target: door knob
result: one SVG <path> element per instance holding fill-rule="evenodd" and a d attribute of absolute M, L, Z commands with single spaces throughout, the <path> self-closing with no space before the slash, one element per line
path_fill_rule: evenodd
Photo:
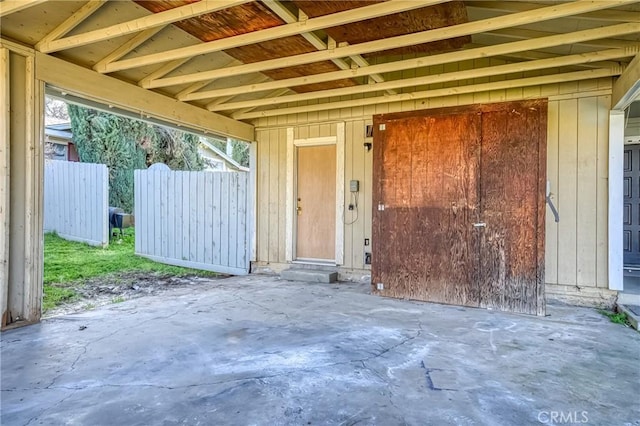
<path fill-rule="evenodd" d="M 486 227 L 486 223 L 481 222 L 479 223 L 475 223 L 474 222 L 473 227 L 478 228 L 482 227 Z"/>

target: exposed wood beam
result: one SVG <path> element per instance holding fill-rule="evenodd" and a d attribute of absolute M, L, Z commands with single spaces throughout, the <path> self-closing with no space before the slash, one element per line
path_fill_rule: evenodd
<path fill-rule="evenodd" d="M 424 0 L 418 1 L 396 0 L 391 0 L 384 2 L 310 19 L 305 21 L 292 23 L 239 35 L 190 46 L 124 60 L 110 64 L 102 71 L 107 73 L 154 64 L 176 59 L 206 54 L 242 46 L 314 31 L 395 13 L 424 7 L 444 2 L 449 0 Z M 630 1 L 628 0 L 610 0 L 614 1 Z"/>
<path fill-rule="evenodd" d="M 42 46 L 44 44 L 57 39 L 65 35 L 90 16 L 102 6 L 107 0 L 90 0 L 73 14 L 45 36 L 35 45 L 36 50 L 39 50 Z"/>
<path fill-rule="evenodd" d="M 500 29 L 493 31 L 489 31 L 486 33 L 493 35 L 507 38 L 518 39 L 528 39 L 546 37 L 553 35 L 557 35 L 558 33 L 517 28 L 510 28 L 506 29 Z M 628 46 L 632 46 L 637 42 L 626 40 L 596 39 L 598 40 L 590 40 L 585 42 L 573 43 L 597 48 L 616 48 Z M 640 24 L 632 23 L 630 25 L 635 25 L 637 29 L 637 32 L 640 32 Z"/>
<path fill-rule="evenodd" d="M 289 89 L 278 89 L 268 94 L 267 97 L 271 98 L 272 97 L 276 97 L 281 96 L 289 92 Z M 258 107 L 256 106 L 251 106 L 249 107 L 243 108 L 233 112 L 235 113 L 233 114 L 241 114 L 248 113 Z M 207 105 L 207 109 L 209 109 L 213 106 L 210 104 L 211 105 Z"/>
<path fill-rule="evenodd" d="M 145 42 L 163 29 L 164 25 L 148 29 L 141 32 L 117 48 L 108 55 L 96 63 L 93 67 L 94 70 L 102 68 L 108 64 L 121 58 L 131 51 Z"/>
<path fill-rule="evenodd" d="M 330 110 L 388 103 L 406 101 L 482 92 L 497 90 L 535 86 L 608 77 L 620 74 L 623 70 L 619 67 L 611 69 L 587 70 L 583 71 L 542 76 L 477 84 L 416 92 L 349 100 L 345 101 L 331 102 L 304 106 L 275 109 L 237 114 L 232 114 L 233 118 L 242 120 L 301 113 L 313 111 Z"/>
<path fill-rule="evenodd" d="M 152 81 L 162 77 L 166 75 L 174 70 L 178 68 L 190 60 L 192 58 L 182 58 L 184 59 L 175 60 L 167 63 L 159 68 L 158 69 L 139 81 L 138 84 L 139 86 L 144 87 Z"/>
<path fill-rule="evenodd" d="M 503 58 L 507 60 L 517 59 L 518 60 L 532 60 L 553 58 L 563 56 L 561 55 L 538 51 L 526 51 L 522 52 L 516 52 L 503 55 L 498 55 L 497 58 Z M 596 62 L 591 62 L 574 65 L 583 68 L 602 68 L 611 67 L 619 65 L 619 62 L 603 61 Z M 470 43 L 465 47 L 472 48 L 486 48 L 490 46 L 481 44 Z"/>
<path fill-rule="evenodd" d="M 634 101 L 640 99 L 640 54 L 637 54 L 622 74 L 616 81 L 613 86 L 612 97 L 612 109 L 621 110 L 625 108 Z"/>
<path fill-rule="evenodd" d="M 100 29 L 43 43 L 39 49 L 41 52 L 48 53 L 81 46 L 102 41 L 129 34 L 142 31 L 160 26 L 164 26 L 172 23 L 204 14 L 221 10 L 248 2 L 249 0 L 202 0 L 198 2 L 189 4 L 139 18 Z M 169 60 L 178 58 L 170 58 Z"/>
<path fill-rule="evenodd" d="M 99 74 L 91 70 L 68 62 L 53 56 L 36 52 L 36 78 L 72 94 L 105 104 L 111 104 L 130 111 L 141 112 L 157 119 L 180 125 L 186 128 L 191 128 L 204 132 L 234 137 L 238 139 L 250 141 L 254 139 L 253 126 L 229 118 L 186 103 L 180 102 L 167 96 L 147 90 L 115 78 Z"/>
<path fill-rule="evenodd" d="M 198 90 L 207 85 L 211 83 L 211 81 L 206 81 L 204 82 L 196 83 L 177 94 L 176 98 L 180 99 L 181 97 L 191 93 L 190 91 Z M 229 96 L 221 97 L 212 102 L 207 105 L 207 107 L 221 103 L 227 102 L 235 97 L 235 95 Z M 257 83 L 262 82 L 269 79 L 265 75 L 259 74 L 253 79 L 252 79 L 251 83 Z M 199 88 L 198 85 L 202 85 Z"/>
<path fill-rule="evenodd" d="M 611 4 L 616 4 L 614 0 L 607 2 L 586 2 L 582 0 L 579 2 L 544 8 L 535 12 L 524 12 L 511 15 L 505 19 L 489 19 L 461 24 L 427 31 L 404 35 L 332 49 L 325 51 L 315 52 L 241 65 L 242 66 L 224 68 L 182 76 L 171 79 L 162 79 L 154 81 L 150 88 L 179 84 L 190 83 L 198 81 L 238 75 L 318 62 L 338 57 L 347 57 L 353 55 L 404 47 L 410 45 L 430 42 L 517 25 L 536 22 L 563 16 L 577 9 L 586 10 Z M 638 31 L 638 23 L 620 24 L 629 30 L 625 33 L 634 33 Z M 567 39 L 564 43 L 572 43 L 571 39 Z M 620 0 L 626 3 L 632 0 Z M 367 66 L 364 70 L 372 68 Z M 532 48 L 537 48 L 535 43 Z M 599 37 L 589 37 L 593 39 Z"/>
<path fill-rule="evenodd" d="M 0 3 L 0 18 L 16 12 L 29 8 L 48 1 L 49 0 L 5 0 Z"/>
<path fill-rule="evenodd" d="M 474 0 L 465 2 L 468 8 L 486 9 L 512 13 L 526 11 L 536 9 L 540 7 L 539 3 L 515 1 L 478 1 Z M 568 16 L 566 17 L 571 19 L 590 20 L 617 22 L 640 22 L 640 14 L 621 10 L 603 10 L 601 11 L 591 12 Z"/>
<path fill-rule="evenodd" d="M 489 46 L 446 53 L 376 65 L 344 71 L 338 71 L 275 81 L 253 85 L 245 85 L 227 89 L 220 89 L 201 92 L 186 96 L 181 100 L 193 100 L 210 98 L 250 92 L 271 90 L 275 89 L 363 76 L 371 72 L 386 73 L 456 62 L 551 47 L 579 41 L 632 33 L 637 32 L 637 24 L 620 24 L 611 26 L 529 40 L 518 41 Z M 196 81 L 214 72 L 219 73 L 220 71 L 210 71 L 172 78 L 162 79 L 154 81 L 151 87 L 162 87 L 167 85 L 184 83 L 183 79 L 190 81 Z M 242 65 L 238 67 L 231 67 L 230 71 L 240 75 L 247 65 Z M 334 49 L 340 54 L 345 48 Z"/>
<path fill-rule="evenodd" d="M 613 59 L 637 54 L 640 48 L 636 48 L 634 52 L 629 49 L 613 49 L 604 51 L 558 57 L 503 65 L 493 66 L 426 76 L 389 81 L 373 85 L 341 88 L 270 98 L 228 103 L 207 108 L 212 111 L 233 110 L 252 106 L 256 107 L 270 105 L 274 105 L 291 102 L 297 102 L 323 98 L 354 95 L 380 91 L 388 89 L 399 89 L 416 86 L 449 82 L 517 73 L 543 69 L 564 67 L 581 63 Z"/>
<path fill-rule="evenodd" d="M 203 81 L 195 83 L 192 84 L 175 95 L 175 98 L 180 100 L 183 97 L 199 90 L 205 87 L 211 83 L 211 81 L 206 80 L 208 81 Z"/>
<path fill-rule="evenodd" d="M 182 100 L 182 97 L 199 90 L 205 87 L 215 80 L 206 80 L 198 82 L 192 84 L 175 95 L 175 99 Z M 233 59 L 224 66 L 233 66 L 238 65 L 243 63 L 239 60 Z M 254 82 L 261 82 L 267 80 L 267 77 L 261 74 Z M 234 97 L 227 97 L 227 100 Z"/>

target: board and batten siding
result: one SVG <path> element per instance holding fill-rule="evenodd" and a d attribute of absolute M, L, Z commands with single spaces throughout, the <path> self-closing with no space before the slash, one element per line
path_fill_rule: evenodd
<path fill-rule="evenodd" d="M 341 271 L 366 274 L 369 266 L 364 264 L 364 251 L 372 251 L 375 258 L 375 241 L 368 247 L 363 246 L 365 238 L 371 238 L 372 153 L 364 150 L 365 126 L 372 123 L 372 117 L 376 114 L 474 104 L 541 98 L 549 99 L 547 143 L 547 173 L 553 200 L 560 212 L 560 223 L 555 223 L 552 215 L 547 208 L 545 231 L 546 238 L 545 271 L 546 292 L 548 296 L 577 303 L 593 304 L 597 303 L 610 304 L 614 293 L 608 290 L 607 251 L 608 151 L 608 124 L 612 82 L 610 77 L 585 81 L 520 88 L 454 96 L 263 118 L 255 120 L 257 147 L 257 265 L 277 271 L 287 267 L 285 257 L 285 211 L 286 129 L 293 126 L 296 138 L 316 136 L 335 136 L 335 122 L 345 121 L 345 204 L 349 202 L 348 184 L 351 179 L 360 180 L 359 218 L 353 225 L 344 225 L 344 260 Z"/>
<path fill-rule="evenodd" d="M 97 246 L 105 246 L 109 244 L 108 228 L 108 170 L 105 164 L 99 164 L 72 162 L 53 160 L 47 160 L 45 164 L 44 191 L 44 232 L 55 232 L 61 237 L 68 240 L 77 241 Z"/>
<path fill-rule="evenodd" d="M 135 216 L 136 220 L 135 253 L 162 263 L 237 275 L 246 275 L 249 269 L 250 233 L 247 217 L 250 208 L 248 193 L 249 173 L 224 172 L 135 170 L 134 175 Z"/>

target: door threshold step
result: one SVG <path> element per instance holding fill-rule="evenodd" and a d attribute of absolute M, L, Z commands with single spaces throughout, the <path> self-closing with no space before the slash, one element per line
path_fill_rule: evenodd
<path fill-rule="evenodd" d="M 337 281 L 338 273 L 334 271 L 328 271 L 316 269 L 310 269 L 293 268 L 282 271 L 281 278 L 290 281 L 314 282 L 319 283 L 332 283 Z"/>
<path fill-rule="evenodd" d="M 622 312 L 626 314 L 628 320 L 632 328 L 639 331 L 640 311 L 640 306 L 636 305 L 625 305 L 618 303 L 617 308 L 618 312 Z"/>

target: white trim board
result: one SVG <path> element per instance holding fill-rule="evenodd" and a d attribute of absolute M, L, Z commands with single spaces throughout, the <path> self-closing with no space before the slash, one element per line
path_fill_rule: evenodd
<path fill-rule="evenodd" d="M 623 291 L 623 286 L 623 208 L 623 180 L 624 124 L 625 115 L 624 111 L 612 110 L 610 114 L 609 125 L 609 177 L 608 234 L 608 281 L 610 290 Z"/>
<path fill-rule="evenodd" d="M 286 175 L 285 226 L 285 260 L 292 263 L 295 259 L 296 223 L 295 217 L 296 151 L 296 147 L 330 145 L 336 145 L 336 195 L 335 252 L 335 265 L 342 265 L 344 261 L 344 225 L 342 220 L 344 209 L 344 199 L 345 189 L 344 185 L 345 163 L 345 122 L 338 122 L 336 126 L 336 136 L 318 137 L 303 139 L 294 139 L 294 127 L 287 127 Z"/>

